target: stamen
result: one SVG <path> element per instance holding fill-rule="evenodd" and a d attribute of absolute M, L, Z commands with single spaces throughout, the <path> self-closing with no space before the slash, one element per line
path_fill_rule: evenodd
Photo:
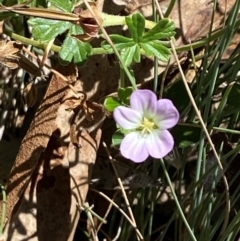
<path fill-rule="evenodd" d="M 144 116 L 142 124 L 140 125 L 138 129 L 142 132 L 141 133 L 142 137 L 143 137 L 151 133 L 153 130 L 158 128 L 157 126 L 152 120 L 145 117 Z"/>

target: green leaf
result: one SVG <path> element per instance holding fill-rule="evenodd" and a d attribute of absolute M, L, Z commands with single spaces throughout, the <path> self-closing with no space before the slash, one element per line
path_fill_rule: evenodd
<path fill-rule="evenodd" d="M 124 135 L 120 130 L 116 130 L 118 131 L 115 131 L 112 137 L 112 143 L 115 147 L 119 147 L 124 137 Z"/>
<path fill-rule="evenodd" d="M 59 54 L 59 60 L 62 65 L 66 65 L 72 61 L 72 59 L 74 63 L 79 66 L 82 66 L 84 61 L 85 61 L 90 53 L 92 48 L 90 44 L 88 43 L 81 42 L 81 41 L 75 38 L 69 36 L 65 39 Z"/>
<path fill-rule="evenodd" d="M 150 57 L 153 55 L 157 57 L 158 59 L 162 61 L 167 62 L 171 53 L 171 51 L 160 43 L 159 41 L 150 41 L 152 42 L 145 43 L 141 43 L 141 47 L 143 48 L 147 56 Z"/>
<path fill-rule="evenodd" d="M 121 105 L 120 101 L 115 97 L 109 96 L 111 97 L 108 97 L 105 99 L 103 104 L 106 109 L 111 112 L 113 112 L 115 108 Z"/>
<path fill-rule="evenodd" d="M 119 88 L 118 91 L 118 97 L 121 102 L 126 105 L 129 105 L 129 100 L 131 95 L 133 91 L 133 87 L 127 87 L 125 88 Z"/>
<path fill-rule="evenodd" d="M 135 62 L 140 62 L 140 49 L 138 45 L 134 45 L 134 46 L 127 48 L 123 49 L 121 52 L 122 59 L 125 65 L 128 67 L 132 64 L 133 60 Z"/>
<path fill-rule="evenodd" d="M 134 42 L 138 43 L 144 32 L 145 28 L 145 18 L 139 13 L 135 13 L 137 14 L 134 14 L 130 17 L 126 17 L 125 20 L 129 30 L 131 36 L 134 41 Z"/>
<path fill-rule="evenodd" d="M 72 12 L 74 6 L 73 5 L 71 1 L 67 0 L 48 0 L 48 1 L 61 10 L 65 12 Z"/>
<path fill-rule="evenodd" d="M 43 42 L 45 42 L 49 41 L 53 39 L 58 35 L 61 34 L 70 28 L 72 25 L 70 22 L 64 21 L 53 20 L 49 19 L 37 18 L 33 18 L 29 20 L 28 19 L 28 24 L 33 27 L 32 33 L 34 38 Z"/>
<path fill-rule="evenodd" d="M 164 38 L 168 38 L 174 36 L 175 32 L 174 33 L 175 27 L 175 26 L 173 22 L 168 20 L 169 19 L 162 19 L 157 23 L 155 27 L 154 27 L 145 34 L 143 36 L 141 42 L 148 42 L 154 40 L 156 40 Z"/>

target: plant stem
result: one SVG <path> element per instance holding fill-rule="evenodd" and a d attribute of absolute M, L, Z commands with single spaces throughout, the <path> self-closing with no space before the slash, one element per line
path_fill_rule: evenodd
<path fill-rule="evenodd" d="M 126 25 L 125 18 L 125 16 L 120 16 L 112 15 L 104 13 L 102 14 L 103 20 L 102 26 L 104 27 L 115 26 L 122 25 Z M 151 29 L 157 24 L 154 22 L 149 20 L 145 20 L 145 28 L 147 29 Z"/>

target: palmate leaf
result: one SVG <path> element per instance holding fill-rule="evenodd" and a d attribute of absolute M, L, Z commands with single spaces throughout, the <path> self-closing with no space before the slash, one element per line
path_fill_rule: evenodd
<path fill-rule="evenodd" d="M 53 39 L 58 35 L 63 33 L 71 27 L 72 25 L 70 22 L 64 21 L 55 20 L 39 18 L 35 18 L 28 20 L 28 24 L 33 27 L 32 34 L 34 38 L 43 42 L 45 42 L 49 41 Z"/>
<path fill-rule="evenodd" d="M 146 56 L 150 57 L 155 56 L 162 61 L 167 62 L 171 53 L 171 51 L 163 44 L 167 44 L 159 41 L 159 39 L 172 37 L 175 33 L 174 31 L 175 27 L 173 22 L 167 19 L 160 20 L 153 28 L 146 33 L 144 33 L 145 29 L 145 19 L 141 14 L 137 13 L 129 17 L 129 16 L 125 18 L 126 23 L 129 29 L 130 37 L 126 37 L 119 35 L 115 34 L 109 36 L 113 42 L 115 46 L 121 53 L 122 59 L 124 63 L 128 68 L 133 62 L 140 62 L 141 50 L 144 50 Z M 104 49 L 108 50 L 112 47 L 104 40 L 101 45 Z"/>
<path fill-rule="evenodd" d="M 64 41 L 61 50 L 59 54 L 59 60 L 60 64 L 65 65 L 66 65 L 72 61 L 78 66 L 82 66 L 88 57 L 88 56 L 91 52 L 92 48 L 90 44 L 88 43 L 81 42 L 81 41 L 75 38 L 68 36 Z"/>

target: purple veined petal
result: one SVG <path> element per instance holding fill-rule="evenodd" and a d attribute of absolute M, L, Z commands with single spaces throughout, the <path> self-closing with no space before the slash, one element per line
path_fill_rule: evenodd
<path fill-rule="evenodd" d="M 137 110 L 141 113 L 145 115 L 146 117 L 151 118 L 155 115 L 157 106 L 157 98 L 155 94 L 152 91 L 148 90 L 137 90 L 133 92 L 130 98 L 130 104 L 131 108 Z"/>
<path fill-rule="evenodd" d="M 142 161 L 146 160 L 149 155 L 149 154 L 146 147 L 146 142 L 145 144 L 146 139 L 141 137 L 140 133 L 136 132 L 132 132 L 128 134 L 127 134 L 122 141 L 120 147 L 120 151 L 123 157 L 124 156 L 126 158 L 131 160 L 137 163 L 144 162 Z"/>
<path fill-rule="evenodd" d="M 149 155 L 155 158 L 162 158 L 168 154 L 173 148 L 174 146 L 174 142 L 173 138 L 171 134 L 168 130 L 158 130 L 154 132 L 153 132 L 148 136 L 146 141 L 146 145 Z"/>
<path fill-rule="evenodd" d="M 138 111 L 122 106 L 116 107 L 113 113 L 114 118 L 117 123 L 118 124 L 125 129 L 128 130 L 138 128 L 141 123 L 142 119 L 142 115 Z"/>
<path fill-rule="evenodd" d="M 175 106 L 173 104 L 171 100 L 165 99 L 161 99 L 157 101 L 157 105 L 156 116 L 154 119 L 154 122 L 158 125 L 160 129 L 168 129 L 176 125 L 179 119 L 179 113 Z"/>

